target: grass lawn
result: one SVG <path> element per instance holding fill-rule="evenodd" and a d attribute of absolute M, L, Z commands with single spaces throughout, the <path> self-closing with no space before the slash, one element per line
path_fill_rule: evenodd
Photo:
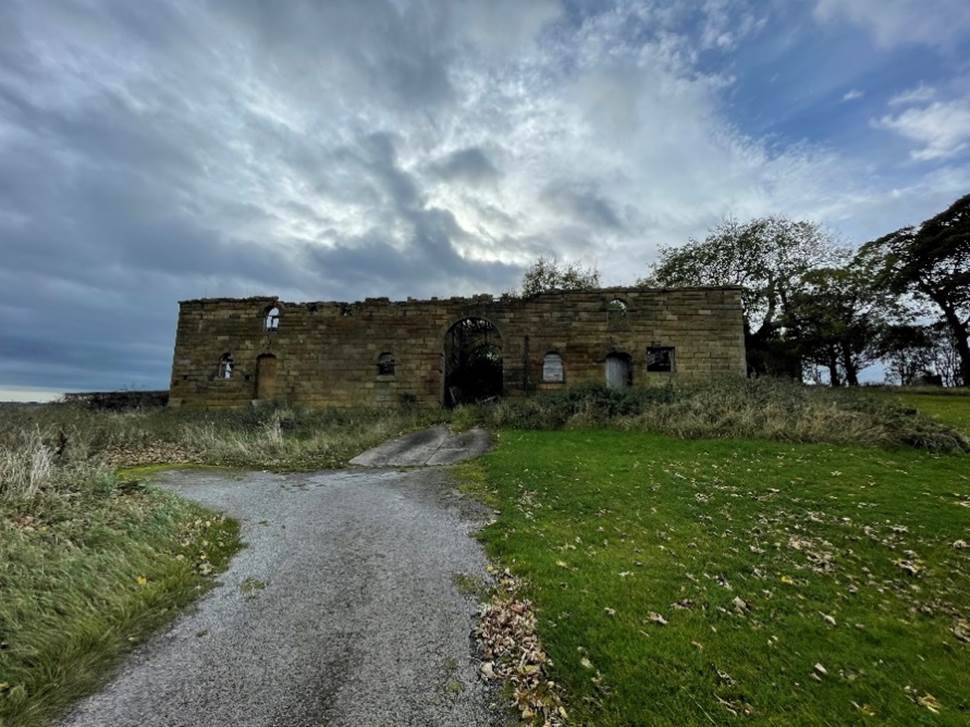
<path fill-rule="evenodd" d="M 962 432 L 970 438 L 970 394 L 964 395 L 950 395 L 914 393 L 901 392 L 901 393 L 885 392 L 884 396 L 894 397 L 898 401 Z"/>
<path fill-rule="evenodd" d="M 109 491 L 60 492 L 20 502 L 0 501 L 0 724 L 20 727 L 47 724 L 76 699 L 97 688 L 126 651 L 144 638 L 210 585 L 211 574 L 223 569 L 238 546 L 237 524 L 177 497 L 156 490 L 122 486 Z"/>
<path fill-rule="evenodd" d="M 970 721 L 970 554 L 958 541 L 970 541 L 970 456 L 937 456 L 918 451 L 738 440 L 680 440 L 654 434 L 597 430 L 547 432 L 504 430 L 495 451 L 465 470 L 469 488 L 487 498 L 502 514 L 481 534 L 492 556 L 524 578 L 538 612 L 540 634 L 555 664 L 553 677 L 566 688 L 575 721 L 599 725 L 756 723 L 814 725 L 873 723 L 967 725 Z"/>

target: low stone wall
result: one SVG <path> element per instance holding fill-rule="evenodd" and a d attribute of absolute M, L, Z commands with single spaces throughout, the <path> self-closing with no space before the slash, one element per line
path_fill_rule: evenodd
<path fill-rule="evenodd" d="M 322 302 L 292 303 L 269 297 L 181 301 L 170 389 L 172 406 L 228 407 L 245 405 L 265 397 L 313 406 L 354 406 L 439 405 L 444 395 L 444 341 L 449 328 L 464 318 L 483 318 L 496 325 L 503 358 L 503 395 L 516 396 L 592 381 L 605 382 L 607 356 L 627 356 L 633 386 L 661 383 L 673 377 L 697 380 L 746 373 L 740 292 L 738 288 L 691 288 L 669 289 L 608 288 L 589 291 L 556 291 L 527 298 L 486 296 L 394 302 L 381 298 L 355 303 Z M 654 353 L 661 348 L 672 349 L 672 372 L 647 371 L 648 349 Z M 549 352 L 561 356 L 562 382 L 542 381 L 543 359 Z M 274 308 L 280 312 L 276 326 L 267 328 L 267 313 Z M 377 365 L 382 356 L 393 361 L 393 374 Z"/>
<path fill-rule="evenodd" d="M 146 407 L 158 407 L 165 406 L 169 401 L 169 391 L 158 390 L 160 391 L 126 391 L 104 392 L 83 392 L 65 393 L 64 398 L 65 403 L 83 404 L 96 409 L 132 409 Z"/>

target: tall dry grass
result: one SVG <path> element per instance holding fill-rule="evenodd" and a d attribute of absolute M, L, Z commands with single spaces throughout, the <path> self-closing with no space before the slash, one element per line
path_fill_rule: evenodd
<path fill-rule="evenodd" d="M 700 384 L 672 384 L 668 386 L 618 391 L 599 386 L 578 386 L 560 393 L 521 399 L 506 399 L 490 406 L 464 407 L 455 411 L 454 422 L 461 427 L 479 424 L 492 427 L 533 428 L 566 428 L 603 426 L 664 433 L 685 438 L 763 438 L 783 441 L 858 444 L 886 447 L 912 447 L 941 452 L 970 452 L 970 443 L 960 432 L 894 402 L 855 391 L 806 386 L 793 382 L 769 379 L 726 379 Z"/>
<path fill-rule="evenodd" d="M 96 411 L 73 405 L 48 405 L 29 407 L 0 407 L 0 498 L 14 499 L 108 487 L 113 467 L 160 463 L 187 463 L 283 469 L 331 468 L 341 466 L 353 455 L 388 438 L 447 418 L 447 413 L 438 411 L 365 409 L 313 411 L 282 407 L 216 412 L 152 409 L 123 412 Z"/>

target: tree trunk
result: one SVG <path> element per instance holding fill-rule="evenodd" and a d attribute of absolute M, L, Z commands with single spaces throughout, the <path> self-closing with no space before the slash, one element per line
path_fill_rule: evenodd
<path fill-rule="evenodd" d="M 849 386 L 859 386 L 858 375 L 858 368 L 848 345 L 842 344 L 842 356 L 846 377 L 846 381 Z"/>
<path fill-rule="evenodd" d="M 841 381 L 838 369 L 838 358 L 834 349 L 830 349 L 828 366 L 830 374 L 830 385 L 833 387 L 841 387 Z"/>
<path fill-rule="evenodd" d="M 955 342 L 955 346 L 960 359 L 961 385 L 970 387 L 970 339 L 970 334 L 967 323 L 961 322 L 958 314 L 952 307 L 941 305 L 946 322 L 950 328 Z"/>
<path fill-rule="evenodd" d="M 960 357 L 961 384 L 964 386 L 970 386 L 970 343 L 965 326 L 962 334 L 955 332 L 956 349 Z"/>

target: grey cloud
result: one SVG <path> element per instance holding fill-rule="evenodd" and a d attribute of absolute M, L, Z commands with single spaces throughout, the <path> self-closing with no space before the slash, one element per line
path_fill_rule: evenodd
<path fill-rule="evenodd" d="M 0 74 L 0 241 L 4 262 L 0 280 L 8 304 L 0 306 L 0 384 L 76 388 L 165 387 L 178 300 L 200 296 L 273 294 L 306 299 L 447 294 L 505 287 L 520 274 L 518 266 L 465 260 L 453 244 L 469 237 L 448 210 L 429 207 L 419 178 L 401 166 L 401 150 L 409 141 L 393 129 L 393 116 L 372 124 L 353 120 L 334 136 L 328 118 L 329 99 L 310 106 L 309 134 L 249 107 L 245 79 L 225 75 L 224 62 L 240 51 L 218 46 L 225 35 L 256 38 L 270 61 L 247 76 L 257 83 L 273 82 L 288 99 L 328 88 L 342 105 L 351 98 L 342 83 L 362 83 L 369 104 L 446 104 L 452 93 L 447 56 L 452 52 L 411 31 L 427 19 L 401 16 L 388 4 L 306 5 L 294 15 L 277 12 L 277 20 L 244 32 L 206 16 L 188 17 L 160 6 L 100 3 L 86 11 L 66 6 L 50 10 L 60 28 L 75 27 L 72 43 L 95 64 L 103 61 L 100 49 L 111 39 L 137 43 L 138 60 L 154 60 L 132 76 L 122 59 L 119 77 L 60 77 L 70 65 L 66 57 L 39 59 L 38 48 L 46 45 L 44 15 L 34 4 L 6 5 L 3 10 L 4 65 Z M 339 73 L 330 68 L 306 83 L 296 77 L 327 61 L 327 53 L 339 55 Z M 370 229 L 365 235 L 346 231 L 338 218 L 355 210 Z M 320 228 L 317 239 L 295 239 L 282 232 L 297 221 L 302 229 Z M 198 63 L 207 53 L 196 42 L 201 33 L 214 44 L 209 66 Z M 240 22 L 257 9 L 222 6 Z M 352 26 L 371 11 L 364 43 Z M 328 27 L 320 38 L 311 35 L 322 23 Z M 123 59 L 128 48 L 123 42 L 116 50 Z M 349 68 L 350 80 L 337 77 Z"/>
<path fill-rule="evenodd" d="M 490 157 L 479 147 L 468 147 L 452 152 L 443 158 L 429 165 L 429 169 L 432 174 L 446 181 L 459 181 L 473 184 L 477 184 L 494 180 L 501 176 L 500 172 Z"/>
<path fill-rule="evenodd" d="M 543 190 L 541 196 L 544 202 L 557 211 L 591 227 L 621 230 L 626 226 L 609 200 L 597 191 L 596 186 L 590 183 L 557 181 L 546 186 Z"/>
<path fill-rule="evenodd" d="M 731 186 L 730 200 L 761 206 L 796 198 L 818 178 L 819 167 L 807 155 L 763 154 L 757 140 L 742 139 L 718 118 L 712 88 L 701 69 L 680 67 L 694 43 L 678 26 L 653 27 L 657 8 L 642 17 L 627 3 L 563 12 L 558 0 L 415 0 L 297 0 L 280 4 L 255 0 L 47 2 L 7 0 L 0 5 L 0 385 L 69 387 L 166 386 L 178 300 L 206 296 L 276 294 L 292 299 L 348 299 L 500 292 L 516 285 L 523 265 L 536 254 L 558 254 L 594 264 L 590 256 L 607 251 L 614 271 L 649 258 L 654 240 L 703 231 L 724 188 Z M 629 106 L 636 124 L 602 125 L 596 105 L 612 118 Z M 840 190 L 837 178 L 825 176 L 823 201 Z M 636 99 L 650 99 L 649 115 L 631 106 Z M 602 75 L 619 80 L 603 94 Z"/>

